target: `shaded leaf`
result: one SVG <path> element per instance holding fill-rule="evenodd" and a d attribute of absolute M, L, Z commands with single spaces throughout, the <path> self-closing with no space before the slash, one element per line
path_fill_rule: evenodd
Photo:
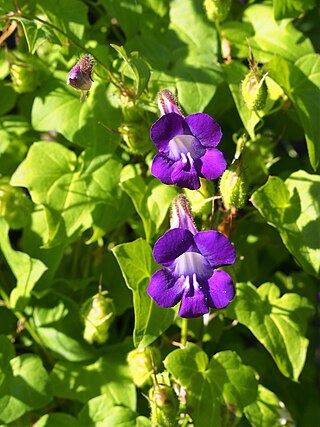
<path fill-rule="evenodd" d="M 124 405 L 134 411 L 136 407 L 136 390 L 131 378 L 129 368 L 126 362 L 126 357 L 131 348 L 126 341 L 124 343 L 112 346 L 105 347 L 105 354 L 101 357 L 91 364 L 85 365 L 78 363 L 63 361 L 56 363 L 50 375 L 54 395 L 62 398 L 76 400 L 85 403 L 90 399 L 100 395 L 104 395 L 109 407 L 116 405 Z"/>
<path fill-rule="evenodd" d="M 274 14 L 274 18 L 277 20 L 296 18 L 300 13 L 304 12 L 308 9 L 312 9 L 315 5 L 315 0 L 294 0 L 296 1 L 288 0 L 274 0 L 273 3 Z"/>
<path fill-rule="evenodd" d="M 256 191 L 252 196 L 252 202 L 269 224 L 277 228 L 286 247 L 297 260 L 305 271 L 311 274 L 319 275 L 320 271 L 320 255 L 319 250 L 320 228 L 319 218 L 320 214 L 320 207 L 318 201 L 320 198 L 320 179 L 318 175 L 311 175 L 304 171 L 295 172 L 284 182 L 278 177 L 270 177 L 267 183 Z"/>
<path fill-rule="evenodd" d="M 32 290 L 36 283 L 47 269 L 47 268 L 40 260 L 30 257 L 27 253 L 16 251 L 12 249 L 8 233 L 9 233 L 9 226 L 3 218 L 0 218 L 0 246 L 5 258 L 17 280 L 16 286 L 12 291 L 10 295 L 10 305 L 17 310 L 23 310 L 25 306 L 28 302 L 31 296 Z"/>

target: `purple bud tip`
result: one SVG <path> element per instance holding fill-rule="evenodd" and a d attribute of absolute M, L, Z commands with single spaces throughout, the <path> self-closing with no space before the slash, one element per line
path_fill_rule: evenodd
<path fill-rule="evenodd" d="M 158 93 L 158 105 L 160 110 L 161 116 L 162 116 L 169 113 L 175 113 L 180 115 L 184 118 L 184 114 L 181 108 L 176 99 L 176 98 L 170 90 L 166 89 L 162 90 Z"/>
<path fill-rule="evenodd" d="M 182 194 L 180 194 L 173 200 L 172 205 L 172 214 L 170 224 L 170 228 L 181 228 L 188 229 L 192 234 L 196 234 L 197 230 L 190 210 L 190 204 L 186 196 Z"/>
<path fill-rule="evenodd" d="M 75 89 L 87 91 L 91 88 L 92 82 L 91 74 L 93 69 L 94 63 L 94 59 L 92 55 L 86 55 L 81 57 L 76 65 L 72 68 L 68 74 L 67 83 Z"/>

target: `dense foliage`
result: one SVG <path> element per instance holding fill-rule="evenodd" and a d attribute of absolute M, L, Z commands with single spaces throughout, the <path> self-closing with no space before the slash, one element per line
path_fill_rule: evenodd
<path fill-rule="evenodd" d="M 320 157 L 320 63 L 319 0 L 231 1 L 211 0 L 0 0 L 0 95 L 0 425 L 14 427 L 164 426 L 225 427 L 315 426 L 320 417 L 320 324 L 318 302 L 320 263 L 320 179 L 318 174 Z M 236 285 L 236 293 L 230 305 L 188 320 L 178 316 L 179 305 L 162 309 L 146 292 L 152 276 L 160 267 L 151 254 L 156 241 L 170 229 L 170 204 L 180 192 L 188 197 L 197 230 L 194 241 L 214 229 L 230 238 L 238 259 L 220 263 Z M 158 150 L 150 137 L 150 127 L 160 118 L 156 94 L 165 88 L 175 94 L 184 114 L 207 113 L 220 124 L 223 136 L 218 146 L 229 166 L 221 179 L 203 179 L 188 188 L 177 180 L 164 183 L 151 174 L 151 165 Z M 80 68 L 82 81 L 74 83 Z"/>

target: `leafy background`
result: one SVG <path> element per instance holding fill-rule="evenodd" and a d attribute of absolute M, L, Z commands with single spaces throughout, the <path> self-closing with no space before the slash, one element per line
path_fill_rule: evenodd
<path fill-rule="evenodd" d="M 22 1 L 1 0 L 0 102 L 0 288 L 0 422 L 2 426 L 68 427 L 91 426 L 151 426 L 150 411 L 146 396 L 152 383 L 136 388 L 126 355 L 136 347 L 156 346 L 163 362 L 157 367 L 158 377 L 180 393 L 180 412 L 185 426 L 314 426 L 320 416 L 320 346 L 318 301 L 320 262 L 320 181 L 319 177 L 320 143 L 319 119 L 320 113 L 319 0 L 233 1 L 229 14 L 222 23 L 208 20 L 201 0 L 54 0 Z M 237 263 L 229 271 L 237 285 L 237 296 L 227 309 L 214 312 L 208 317 L 189 321 L 188 344 L 179 348 L 181 325 L 175 309 L 160 309 L 144 291 L 157 266 L 152 257 L 152 244 L 168 227 L 169 206 L 179 189 L 163 185 L 150 175 L 150 165 L 155 149 L 149 139 L 149 128 L 158 116 L 156 94 L 165 87 L 175 92 L 186 114 L 205 111 L 219 122 L 224 133 L 220 146 L 230 164 L 245 140 L 242 162 L 249 185 L 248 204 L 234 215 L 231 239 L 237 249 Z M 82 308 L 98 291 L 100 282 L 115 306 L 113 322 L 103 343 L 97 344 L 84 340 L 85 314 Z M 249 45 L 267 78 L 268 101 L 260 113 L 249 111 L 242 99 L 240 85 L 248 70 Z M 200 230 L 216 227 L 222 231 L 227 215 L 218 202 L 212 219 L 212 196 L 218 195 L 217 184 L 208 183 L 198 191 L 187 191 Z M 82 54 L 91 53 L 96 61 L 91 93 L 80 103 L 79 93 L 66 85 L 67 73 Z"/>

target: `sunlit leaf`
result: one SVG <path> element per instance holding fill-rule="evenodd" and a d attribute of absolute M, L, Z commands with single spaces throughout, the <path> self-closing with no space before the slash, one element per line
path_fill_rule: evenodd
<path fill-rule="evenodd" d="M 250 367 L 243 365 L 240 358 L 234 352 L 228 351 L 218 353 L 211 359 L 210 364 L 206 354 L 197 345 L 188 343 L 186 348 L 176 350 L 170 353 L 166 358 L 164 362 L 165 366 L 173 376 L 187 391 L 187 404 L 195 426 L 213 425 L 217 426 L 221 426 L 221 405 L 226 405 L 239 416 L 247 405 L 255 400 L 257 393 L 257 382 L 254 375 L 254 371 Z"/>
<path fill-rule="evenodd" d="M 307 299 L 296 294 L 288 293 L 280 297 L 280 290 L 273 283 L 266 283 L 262 285 L 257 289 L 250 283 L 241 283 L 237 285 L 237 296 L 226 311 L 227 315 L 248 327 L 255 336 L 266 348 L 272 356 L 282 374 L 297 381 L 305 362 L 306 355 L 308 344 L 308 340 L 305 336 L 308 319 L 314 311 Z"/>
<path fill-rule="evenodd" d="M 133 292 L 135 318 L 134 337 L 134 343 L 136 347 L 141 346 L 147 346 L 157 339 L 173 322 L 175 315 L 174 309 L 164 309 L 159 307 L 149 296 L 146 291 L 148 285 L 152 274 L 156 269 L 156 265 L 151 253 L 151 248 L 142 238 L 133 242 L 122 244 L 113 248 L 113 252 L 118 262 L 127 285 Z"/>

